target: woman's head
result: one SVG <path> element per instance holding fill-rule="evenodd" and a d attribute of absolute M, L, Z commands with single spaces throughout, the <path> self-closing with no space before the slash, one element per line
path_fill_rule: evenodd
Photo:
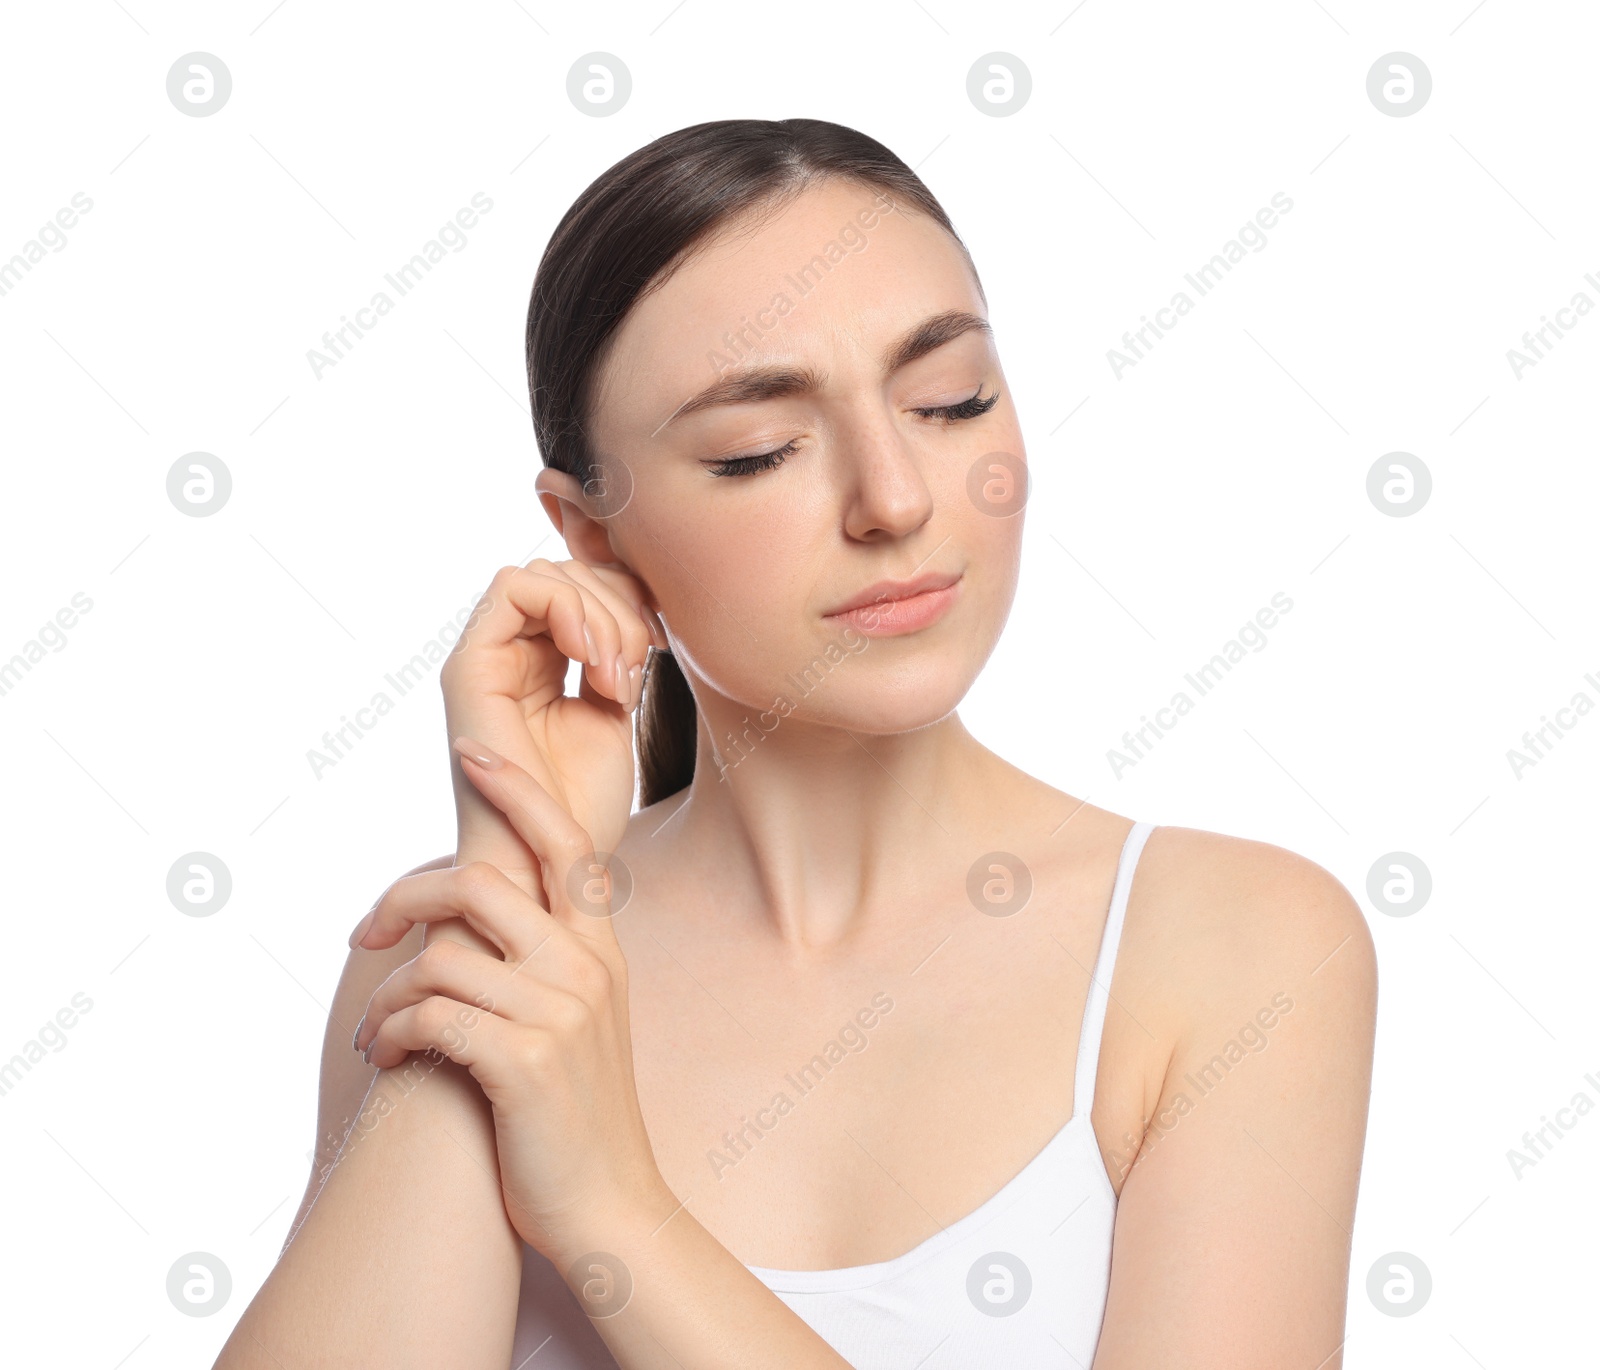
<path fill-rule="evenodd" d="M 723 767 L 744 763 L 781 724 L 791 736 L 818 725 L 871 733 L 902 732 L 938 721 L 956 707 L 992 650 L 1014 596 L 1022 520 L 1022 440 L 986 322 L 987 306 L 970 260 L 943 211 L 913 172 L 878 142 L 834 123 L 799 120 L 723 120 L 675 131 L 623 159 L 586 189 L 557 227 L 534 279 L 526 347 L 535 429 L 545 466 L 537 487 L 577 559 L 620 565 L 642 581 L 668 629 L 674 656 L 654 655 L 639 716 L 643 804 L 686 785 L 694 773 L 696 696 Z M 869 622 L 829 616 L 876 582 L 959 577 L 952 603 L 932 626 L 893 636 L 875 635 Z"/>

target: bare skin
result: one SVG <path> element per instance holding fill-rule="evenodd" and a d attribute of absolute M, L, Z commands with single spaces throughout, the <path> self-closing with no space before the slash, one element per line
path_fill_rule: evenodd
<path fill-rule="evenodd" d="M 976 1207 L 1022 1167 L 1070 1116 L 1075 1038 L 1125 820 L 1051 791 L 1044 811 L 1076 814 L 1062 831 L 1080 848 L 1022 914 L 1000 923 L 951 911 L 948 942 L 911 977 L 920 957 L 886 947 L 828 971 L 783 972 L 765 949 L 721 936 L 709 947 L 676 922 L 665 901 L 637 894 L 617 926 L 630 962 L 639 1097 L 663 1175 L 711 1232 L 745 1263 L 784 1268 L 832 1268 L 892 1259 Z M 1281 848 L 1166 826 L 1151 835 L 1132 891 L 1107 1016 L 1092 1122 L 1119 1205 L 1112 1287 L 1096 1366 L 1253 1364 L 1244 1348 L 1261 1345 L 1263 1366 L 1284 1342 L 1338 1346 L 1370 1062 L 1374 975 L 1364 922 L 1329 874 Z M 866 1049 L 718 1178 L 706 1155 L 848 1016 L 886 985 L 895 1003 Z M 1196 1071 L 1282 990 L 1296 1006 L 1273 1027 L 1269 1046 L 1181 1118 L 1172 1102 Z M 318 1135 L 338 1135 L 373 1077 L 335 1029 L 326 1047 Z M 381 981 L 421 948 L 416 933 L 392 949 L 352 952 L 333 1012 L 355 1018 Z M 680 795 L 635 816 L 621 851 L 654 891 L 664 878 L 643 856 Z M 1230 1260 L 1280 1284 L 1283 1303 L 1228 1304 Z M 1290 1270 L 1261 1258 L 1275 1234 L 1297 1261 Z M 761 1033 L 759 1044 L 744 1035 L 721 1005 Z M 1159 1108 L 1166 1121 L 1145 1134 Z"/>
<path fill-rule="evenodd" d="M 886 215 L 867 251 L 875 269 L 850 261 L 804 309 L 760 341 L 760 359 L 807 365 L 826 376 L 821 390 L 667 417 L 705 383 L 705 347 L 871 197 L 858 186 L 821 185 L 773 219 L 696 257 L 629 315 L 598 390 L 597 447 L 626 454 L 634 494 L 624 510 L 595 509 L 572 478 L 542 471 L 539 493 L 578 561 L 625 568 L 647 587 L 701 709 L 695 785 L 630 818 L 614 848 L 634 875 L 634 896 L 612 922 L 627 963 L 634 1079 L 664 1197 L 693 1215 L 692 1236 L 749 1265 L 827 1269 L 894 1258 L 975 1208 L 1018 1172 L 1069 1118 L 1078 1027 L 1128 818 L 1048 787 L 977 743 L 953 712 L 998 640 L 1015 589 L 1022 523 L 973 508 L 966 473 L 986 452 L 1023 450 L 992 339 L 970 329 L 885 376 L 879 362 L 910 325 L 945 311 L 987 312 L 958 250 L 926 219 Z M 1143 852 L 1116 967 L 1091 1121 L 1119 1201 L 1110 1293 L 1094 1370 L 1337 1367 L 1370 1074 L 1377 982 L 1372 942 L 1359 908 L 1328 871 L 1276 846 L 1176 827 L 1158 827 Z M 870 643 L 718 779 L 727 741 L 839 627 L 826 611 L 874 580 L 932 568 L 963 574 L 956 608 L 926 631 Z M 327 1036 L 318 1137 L 337 1136 L 372 1078 L 346 1037 L 381 982 L 421 949 L 416 929 L 392 946 L 351 952 Z M 842 1363 L 733 1262 L 679 1259 L 651 1273 L 681 1299 L 736 1300 L 742 1322 L 807 1366 Z M 730 1169 L 707 1156 L 879 991 L 894 1000 L 869 1042 Z M 486 1356 L 516 1313 L 503 1226 L 475 1272 L 433 1271 L 439 1316 L 487 1320 Z M 1028 907 L 1001 920 L 977 912 L 964 893 L 972 860 L 993 849 L 1016 853 L 1035 877 Z M 683 1364 L 744 1363 L 646 1307 L 632 1331 L 605 1330 L 620 1365 L 653 1365 L 649 1335 L 669 1337 Z M 1288 996 L 1265 1045 L 1197 1102 L 1187 1081 L 1280 996 Z M 705 459 L 764 451 L 800 439 L 785 465 L 755 475 L 706 479 Z M 914 411 L 998 391 L 1002 400 L 968 427 L 931 423 Z M 351 1173 L 341 1212 L 376 1202 Z M 316 1232 L 315 1178 L 295 1223 Z"/>

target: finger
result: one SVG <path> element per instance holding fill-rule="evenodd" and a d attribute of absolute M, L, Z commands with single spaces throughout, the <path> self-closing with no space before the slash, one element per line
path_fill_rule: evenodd
<path fill-rule="evenodd" d="M 642 580 L 631 572 L 614 565 L 590 565 L 584 562 L 576 562 L 598 582 L 628 605 L 644 622 L 651 631 L 653 644 L 663 651 L 671 649 L 659 614 L 651 605 L 651 597 Z"/>
<path fill-rule="evenodd" d="M 446 680 L 468 671 L 482 652 L 505 648 L 520 638 L 544 638 L 569 660 L 582 662 L 594 688 L 621 704 L 614 666 L 620 635 L 610 611 L 590 590 L 560 572 L 555 564 L 540 558 L 523 567 L 508 565 L 498 570 L 472 618 L 442 669 Z"/>
<path fill-rule="evenodd" d="M 610 925 L 609 881 L 604 869 L 596 882 L 596 854 L 589 834 L 549 792 L 521 767 L 469 738 L 458 737 L 452 745 L 462 758 L 462 770 L 493 805 L 506 815 L 515 831 L 538 857 L 549 913 L 565 926 L 585 935 L 614 943 L 616 935 Z M 572 898 L 575 885 L 581 896 L 581 908 Z"/>
<path fill-rule="evenodd" d="M 365 1052 L 383 1024 L 395 1012 L 438 994 L 488 1013 L 504 1011 L 512 990 L 524 992 L 538 987 L 531 977 L 513 987 L 509 983 L 510 969 L 503 960 L 453 941 L 431 942 L 422 952 L 389 975 L 372 994 L 353 1038 L 354 1049 Z"/>
<path fill-rule="evenodd" d="M 378 1033 L 370 1035 L 363 1053 L 367 1063 L 383 1070 L 401 1064 L 411 1052 L 432 1049 L 472 1070 L 481 1079 L 479 1069 L 498 1058 L 504 1063 L 504 1052 L 495 1050 L 497 1041 L 502 1045 L 512 1024 L 494 1014 L 443 995 L 431 995 L 416 1003 L 402 1008 L 387 1017 Z M 498 1072 L 503 1079 L 510 1074 L 507 1068 Z"/>
<path fill-rule="evenodd" d="M 561 563 L 537 573 L 558 579 L 571 586 L 576 593 L 568 593 L 552 606 L 570 632 L 575 628 L 577 638 L 583 645 L 583 652 L 576 658 L 585 665 L 584 675 L 595 689 L 625 708 L 629 705 L 625 661 L 623 657 L 624 631 L 611 607 L 594 590 L 571 575 L 572 563 Z M 519 577 L 508 583 L 514 600 L 529 582 Z M 617 668 L 620 657 L 624 660 L 621 671 Z"/>
<path fill-rule="evenodd" d="M 608 605 L 618 626 L 621 642 L 617 670 L 617 685 L 623 692 L 622 701 L 631 713 L 642 701 L 644 667 L 649 647 L 656 644 L 658 632 L 664 646 L 665 632 L 652 627 L 640 615 L 640 609 L 635 603 L 606 584 L 593 568 L 575 561 L 564 565 L 570 575 Z M 580 688 L 580 697 L 588 698 L 587 694 Z"/>
<path fill-rule="evenodd" d="M 391 974 L 373 993 L 353 1039 L 353 1046 L 365 1054 L 391 1016 L 437 995 L 522 1025 L 564 1033 L 604 1010 L 617 981 L 609 968 L 586 947 L 571 941 L 571 934 L 557 927 L 552 934 L 554 949 L 529 958 L 539 974 L 517 974 L 522 969 L 452 941 L 438 941 Z"/>
<path fill-rule="evenodd" d="M 573 997 L 554 989 L 545 996 L 550 1010 L 551 1027 L 521 1024 L 442 995 L 431 995 L 390 1015 L 369 1042 L 363 1056 L 373 1066 L 385 1070 L 401 1064 L 411 1052 L 433 1050 L 467 1067 L 478 1081 L 490 1091 L 510 1086 L 524 1088 L 531 1081 L 537 1086 L 550 1068 L 559 1064 L 560 1041 L 591 1014 L 591 1010 Z"/>
<path fill-rule="evenodd" d="M 546 618 L 564 652 L 586 665 L 584 675 L 596 691 L 627 709 L 631 707 L 630 660 L 624 652 L 624 630 L 613 611 L 593 589 L 569 574 L 576 562 L 532 564 L 505 582 L 505 592 L 513 604 L 525 610 L 549 602 Z M 566 648 L 569 641 L 576 650 Z"/>
<path fill-rule="evenodd" d="M 391 886 L 351 934 L 350 946 L 376 950 L 396 945 L 414 926 L 458 917 L 510 960 L 524 960 L 555 926 L 546 910 L 502 870 L 488 861 L 479 860 L 404 877 Z"/>
<path fill-rule="evenodd" d="M 650 645 L 665 651 L 669 646 L 657 615 L 648 605 L 642 584 L 630 574 L 590 566 L 580 560 L 564 564 L 568 574 L 599 597 L 611 611 L 622 632 L 622 650 L 627 661 L 642 668 Z"/>

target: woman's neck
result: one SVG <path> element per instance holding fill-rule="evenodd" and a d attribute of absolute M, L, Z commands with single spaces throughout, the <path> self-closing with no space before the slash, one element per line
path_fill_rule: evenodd
<path fill-rule="evenodd" d="M 979 853 L 972 843 L 1019 773 L 973 738 L 953 712 L 935 724 L 903 734 L 873 735 L 772 716 L 738 746 L 715 746 L 700 717 L 695 776 L 688 795 L 666 822 L 680 858 L 695 868 L 723 905 L 763 921 L 770 937 L 798 953 L 828 953 L 854 940 L 892 931 L 923 892 L 938 889 L 959 900 L 966 870 Z"/>

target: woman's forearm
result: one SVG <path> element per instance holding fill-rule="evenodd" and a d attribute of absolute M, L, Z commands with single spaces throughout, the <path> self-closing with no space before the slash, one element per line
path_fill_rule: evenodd
<path fill-rule="evenodd" d="M 849 1363 L 715 1238 L 666 1190 L 656 1203 L 595 1223 L 578 1243 L 586 1250 L 567 1249 L 557 1260 L 560 1270 L 622 1370 L 765 1370 L 849 1370 Z"/>
<path fill-rule="evenodd" d="M 509 1364 L 520 1283 L 521 1243 L 505 1214 L 495 1161 L 491 1109 L 473 1077 L 451 1060 L 415 1053 L 396 1068 L 378 1071 L 336 1162 L 298 1230 L 227 1341 L 213 1370 L 356 1370 L 482 1370 Z"/>

